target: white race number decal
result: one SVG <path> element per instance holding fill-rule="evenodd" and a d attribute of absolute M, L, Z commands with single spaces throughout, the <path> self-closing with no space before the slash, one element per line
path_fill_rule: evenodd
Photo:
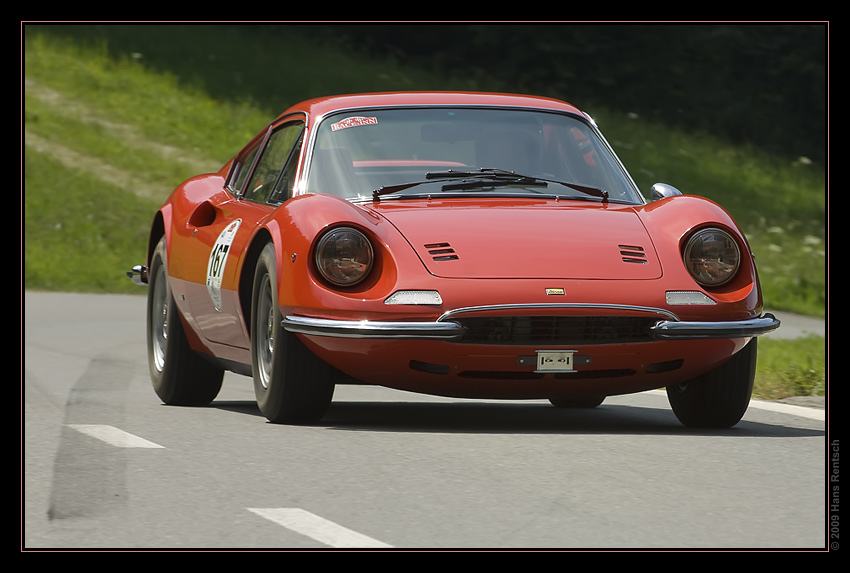
<path fill-rule="evenodd" d="M 209 257 L 206 275 L 206 284 L 211 298 L 217 311 L 221 311 L 221 289 L 222 279 L 231 244 L 241 223 L 241 219 L 237 219 L 227 226 L 222 232 L 216 240 Z"/>

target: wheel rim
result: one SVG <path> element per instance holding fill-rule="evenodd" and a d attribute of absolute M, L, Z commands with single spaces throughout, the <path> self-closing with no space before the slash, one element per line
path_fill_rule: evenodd
<path fill-rule="evenodd" d="M 153 363 L 157 371 L 161 372 L 164 368 L 166 353 L 166 347 L 168 335 L 168 300 L 167 277 L 162 267 L 159 267 L 153 283 L 153 289 L 150 314 L 151 326 L 151 343 Z"/>
<path fill-rule="evenodd" d="M 258 295 L 258 306 L 256 332 L 256 361 L 258 368 L 260 381 L 264 389 L 268 389 L 271 382 L 274 345 L 275 310 L 272 298 L 271 284 L 268 275 L 263 278 Z"/>

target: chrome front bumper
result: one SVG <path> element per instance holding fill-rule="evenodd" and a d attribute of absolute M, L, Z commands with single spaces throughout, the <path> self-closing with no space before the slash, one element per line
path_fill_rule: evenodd
<path fill-rule="evenodd" d="M 614 305 L 503 305 L 459 309 L 447 312 L 433 322 L 357 321 L 323 319 L 289 315 L 282 320 L 282 327 L 292 333 L 343 338 L 388 339 L 425 339 L 450 340 L 462 337 L 466 331 L 465 327 L 451 319 L 454 315 L 497 310 L 567 307 L 574 308 L 617 309 L 655 313 L 670 318 L 666 320 L 660 320 L 650 327 L 648 334 L 658 340 L 748 338 L 766 334 L 780 327 L 780 321 L 767 312 L 762 316 L 742 321 L 701 322 L 681 321 L 667 310 Z"/>
<path fill-rule="evenodd" d="M 319 319 L 296 316 L 286 316 L 282 322 L 283 328 L 292 333 L 345 338 L 392 339 L 451 339 L 458 338 L 464 334 L 466 329 L 458 323 L 452 322 L 400 322 L 378 321 L 350 321 Z"/>
<path fill-rule="evenodd" d="M 780 327 L 780 322 L 773 314 L 766 313 L 760 317 L 742 321 L 712 322 L 660 321 L 649 329 L 653 336 L 659 339 L 712 339 L 753 337 L 769 333 Z"/>

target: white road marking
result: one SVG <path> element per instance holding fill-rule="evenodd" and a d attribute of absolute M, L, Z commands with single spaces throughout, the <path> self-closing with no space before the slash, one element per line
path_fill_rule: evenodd
<path fill-rule="evenodd" d="M 162 446 L 139 437 L 109 425 L 72 425 L 67 426 L 83 433 L 103 441 L 117 447 L 130 448 L 164 448 Z"/>
<path fill-rule="evenodd" d="M 748 406 L 759 409 L 789 414 L 816 420 L 825 421 L 825 410 L 814 408 L 774 402 L 756 400 L 752 400 Z"/>
<path fill-rule="evenodd" d="M 293 531 L 335 548 L 391 548 L 392 546 L 356 532 L 299 508 L 247 508 L 252 512 Z"/>

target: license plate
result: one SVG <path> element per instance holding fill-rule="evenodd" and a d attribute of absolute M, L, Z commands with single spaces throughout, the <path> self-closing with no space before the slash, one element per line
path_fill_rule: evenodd
<path fill-rule="evenodd" d="M 539 350 L 537 353 L 537 368 L 536 372 L 540 373 L 565 372 L 575 372 L 574 367 L 574 350 L 557 351 Z"/>

